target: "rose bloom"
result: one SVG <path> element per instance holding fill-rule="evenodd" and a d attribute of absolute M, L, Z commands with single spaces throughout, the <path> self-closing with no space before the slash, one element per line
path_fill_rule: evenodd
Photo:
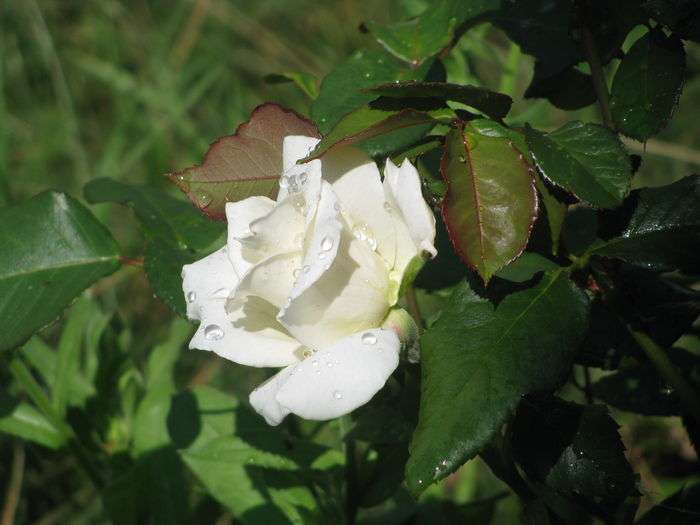
<path fill-rule="evenodd" d="M 283 142 L 283 167 L 277 202 L 259 195 L 226 205 L 228 233 L 227 246 L 182 269 L 188 317 L 202 321 L 189 347 L 211 351 L 238 364 L 259 367 L 279 367 L 283 369 L 250 393 L 250 404 L 272 425 L 278 425 L 289 412 L 312 420 L 325 420 L 344 415 L 369 401 L 380 390 L 396 367 L 409 324 L 395 307 L 401 286 L 413 278 L 427 255 L 434 256 L 435 218 L 423 198 L 419 176 L 414 166 L 406 159 L 399 168 L 387 159 L 383 182 L 377 166 L 363 151 L 350 147 L 336 147 L 320 159 L 299 165 L 295 163 L 313 149 L 319 139 L 289 135 Z"/>

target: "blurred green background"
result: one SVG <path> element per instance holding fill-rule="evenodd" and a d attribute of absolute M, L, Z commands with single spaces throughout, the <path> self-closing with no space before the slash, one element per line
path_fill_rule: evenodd
<path fill-rule="evenodd" d="M 268 84 L 264 78 L 267 74 L 298 70 L 320 79 L 356 48 L 373 45 L 371 37 L 358 29 L 369 18 L 381 22 L 403 19 L 424 10 L 426 3 L 419 0 L 236 0 L 6 0 L 0 3 L 0 205 L 19 201 L 50 187 L 81 197 L 83 184 L 96 177 L 110 177 L 132 183 L 148 183 L 173 191 L 163 174 L 199 162 L 211 141 L 234 130 L 258 103 L 274 101 L 308 114 L 309 98 L 293 84 Z M 543 100 L 523 100 L 523 94 L 531 79 L 533 62 L 496 29 L 483 24 L 468 32 L 445 60 L 449 80 L 479 84 L 508 93 L 516 99 L 509 123 L 529 123 L 546 130 L 574 118 L 598 122 L 596 106 L 565 114 Z M 688 80 L 676 115 L 667 130 L 645 145 L 628 141 L 629 151 L 646 155 L 634 185 L 661 185 L 700 170 L 700 135 L 696 121 L 700 103 L 700 46 L 687 44 Z M 97 284 L 90 298 L 120 331 L 120 343 L 136 363 L 143 363 L 150 348 L 167 334 L 172 314 L 154 298 L 141 269 L 130 267 Z M 19 515 L 24 522 L 57 523 L 99 521 L 99 504 L 79 480 L 64 485 L 61 478 L 75 469 L 71 460 L 33 447 L 28 451 L 25 489 Z M 644 509 L 677 487 L 663 476 L 671 457 L 678 469 L 697 459 L 677 421 L 659 422 L 653 432 L 624 415 L 630 422 L 622 429 L 636 470 L 643 476 Z M 213 383 L 246 399 L 248 390 L 265 376 L 265 371 L 226 365 L 203 352 L 187 352 L 177 367 L 182 384 Z M 449 496 L 458 501 L 497 495 L 504 489 L 479 462 L 472 462 L 425 497 Z M 133 217 L 118 206 L 97 206 L 92 209 L 108 224 L 128 254 L 139 258 L 143 247 Z M 9 439 L 0 440 L 0 479 L 7 479 L 13 454 Z M 513 497 L 498 507 L 505 524 L 518 508 Z M 106 444 L 119 445 L 120 429 L 113 426 L 104 431 Z M 62 324 L 45 329 L 41 339 L 56 344 Z"/>

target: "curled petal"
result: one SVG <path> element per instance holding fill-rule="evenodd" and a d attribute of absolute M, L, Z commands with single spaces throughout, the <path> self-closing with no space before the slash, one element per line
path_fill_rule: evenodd
<path fill-rule="evenodd" d="M 365 242 L 354 237 L 347 229 L 343 228 L 340 235 L 337 254 L 328 268 L 324 268 L 314 283 L 297 296 L 292 296 L 278 316 L 279 320 L 289 331 L 295 337 L 309 348 L 318 349 L 326 348 L 339 339 L 361 330 L 375 327 L 379 325 L 389 309 L 390 287 L 388 272 L 385 264 Z"/>
<path fill-rule="evenodd" d="M 294 251 L 274 255 L 252 266 L 243 277 L 226 305 L 228 311 L 237 310 L 247 298 L 252 296 L 257 297 L 271 304 L 279 310 L 284 306 L 290 294 L 295 279 L 300 272 L 301 256 L 301 251 Z"/>
<path fill-rule="evenodd" d="M 373 329 L 353 334 L 338 341 L 329 348 L 319 351 L 298 364 L 286 368 L 255 390 L 250 397 L 251 404 L 272 425 L 278 424 L 289 412 L 310 420 L 328 420 L 348 413 L 369 401 L 384 385 L 398 365 L 400 344 L 397 335 L 391 330 Z"/>
<path fill-rule="evenodd" d="M 394 266 L 396 254 L 396 237 L 383 190 L 379 171 L 376 164 L 362 151 L 353 147 L 337 147 L 330 151 L 322 158 L 324 179 L 330 183 L 340 202 L 343 212 L 355 234 L 368 240 L 390 268 Z"/>
<path fill-rule="evenodd" d="M 301 344 L 288 333 L 275 318 L 276 310 L 254 303 L 243 305 L 229 316 L 225 309 L 226 300 L 238 284 L 238 279 L 228 258 L 225 247 L 194 263 L 183 267 L 183 289 L 186 297 L 188 318 L 201 321 L 199 326 L 188 347 L 212 351 L 223 357 L 238 363 L 251 366 L 284 366 L 298 362 L 301 351 Z"/>
<path fill-rule="evenodd" d="M 429 253 L 433 258 L 437 253 L 434 244 L 436 232 L 436 225 L 435 218 L 422 195 L 420 178 L 418 172 L 408 159 L 404 159 L 400 167 L 395 166 L 391 160 L 387 159 L 385 170 L 384 189 L 388 199 L 396 208 L 408 230 L 410 236 L 418 253 L 423 251 Z"/>

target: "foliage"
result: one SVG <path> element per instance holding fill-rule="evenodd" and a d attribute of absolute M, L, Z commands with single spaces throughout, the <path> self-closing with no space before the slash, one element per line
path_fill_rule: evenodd
<path fill-rule="evenodd" d="M 272 1 L 237 5 L 223 1 L 58 3 L 30 0 L 0 6 L 0 299 L 0 475 L 6 490 L 3 512 L 16 522 L 129 523 L 633 523 L 696 523 L 698 511 L 700 396 L 700 280 L 700 185 L 696 112 L 700 104 L 700 9 L 690 0 L 595 2 L 584 0 L 390 0 L 374 3 Z M 203 352 L 184 352 L 194 328 L 186 321 L 180 269 L 225 243 L 225 204 L 252 195 L 275 196 L 283 167 L 282 140 L 288 134 L 320 138 L 308 161 L 340 145 L 358 146 L 379 162 L 409 158 L 420 170 L 425 198 L 438 219 L 437 259 L 427 262 L 403 300 L 422 328 L 420 363 L 403 362 L 374 399 L 341 421 L 315 422 L 289 418 L 279 427 L 269 427 L 246 403 L 250 386 L 268 378 L 267 371 L 236 366 Z"/>

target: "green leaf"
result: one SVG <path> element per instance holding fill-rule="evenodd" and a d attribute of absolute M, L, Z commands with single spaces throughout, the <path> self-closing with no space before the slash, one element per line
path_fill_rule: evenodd
<path fill-rule="evenodd" d="M 441 119 L 451 120 L 455 114 L 447 108 L 429 112 L 406 109 L 398 111 L 390 111 L 369 107 L 363 107 L 347 115 L 322 139 L 311 153 L 299 162 L 306 162 L 320 157 L 334 146 L 359 143 L 371 138 L 404 128 L 420 126 L 426 132 Z"/>
<path fill-rule="evenodd" d="M 431 98 L 449 100 L 462 103 L 472 107 L 495 119 L 500 120 L 506 116 L 512 104 L 512 100 L 510 96 L 475 86 L 438 82 L 394 81 L 369 88 L 365 91 L 386 97 L 397 98 Z"/>
<path fill-rule="evenodd" d="M 262 419 L 231 396 L 206 387 L 183 393 L 174 398 L 170 417 L 170 432 L 174 442 L 181 448 L 180 455 L 214 498 L 231 511 L 236 519 L 245 524 L 270 523 L 315 523 L 316 502 L 300 470 L 305 461 L 310 461 L 325 449 L 321 448 L 310 454 L 303 453 L 305 460 L 301 462 L 294 448 L 279 429 L 269 427 Z"/>
<path fill-rule="evenodd" d="M 696 483 L 690 486 L 686 485 L 671 496 L 665 499 L 642 516 L 636 525 L 696 525 L 698 516 L 700 513 L 700 483 Z"/>
<path fill-rule="evenodd" d="M 557 255 L 559 250 L 560 241 L 566 218 L 568 209 L 568 205 L 557 197 L 554 190 L 548 186 L 548 184 L 539 175 L 536 179 L 536 186 L 540 197 L 540 201 L 543 206 L 549 230 L 551 242 L 551 250 L 553 255 Z"/>
<path fill-rule="evenodd" d="M 628 367 L 606 376 L 593 384 L 593 392 L 596 397 L 609 405 L 621 410 L 647 415 L 662 416 L 680 415 L 680 406 L 679 401 L 670 388 L 663 382 L 655 368 L 651 365 L 646 364 Z"/>
<path fill-rule="evenodd" d="M 361 90 L 367 88 L 383 83 L 399 80 L 421 80 L 425 78 L 431 65 L 429 60 L 417 68 L 413 68 L 382 51 L 372 50 L 358 50 L 344 62 L 335 67 L 322 81 L 318 98 L 312 103 L 311 114 L 320 132 L 325 136 L 346 115 L 372 101 L 377 96 Z"/>
<path fill-rule="evenodd" d="M 233 135 L 222 137 L 212 144 L 204 157 L 203 163 L 168 175 L 172 180 L 204 214 L 214 219 L 225 220 L 225 202 L 237 201 L 253 195 L 266 195 L 274 199 L 278 189 L 278 180 L 282 173 L 282 147 L 284 137 L 288 135 L 300 135 L 318 137 L 318 133 L 313 124 L 295 112 L 271 103 L 266 103 L 254 109 L 249 120 L 241 124 Z"/>
<path fill-rule="evenodd" d="M 269 74 L 264 77 L 265 81 L 272 84 L 277 84 L 291 82 L 293 83 L 312 100 L 318 97 L 319 91 L 318 81 L 313 75 L 302 72 L 295 72 L 288 72 Z"/>
<path fill-rule="evenodd" d="M 437 54 L 449 45 L 455 34 L 455 30 L 462 24 L 479 16 L 488 11 L 498 9 L 499 0 L 478 0 L 469 2 L 465 4 L 457 0 L 442 0 L 430 5 L 421 15 L 411 20 L 399 22 L 384 26 L 371 21 L 367 23 L 367 28 L 385 49 L 400 59 L 414 66 Z"/>
<path fill-rule="evenodd" d="M 589 299 L 568 279 L 566 271 L 557 270 L 545 274 L 537 286 L 509 295 L 495 308 L 489 301 L 478 296 L 465 282 L 456 289 L 439 319 L 422 337 L 422 379 L 419 421 L 413 437 L 406 473 L 408 487 L 414 492 L 420 492 L 430 483 L 445 477 L 474 456 L 485 446 L 512 412 L 522 396 L 528 393 L 556 388 L 567 376 L 574 355 L 586 329 Z"/>
<path fill-rule="evenodd" d="M 118 248 L 110 233 L 84 206 L 68 195 L 48 191 L 22 203 L 0 209 L 0 222 L 3 226 L 0 236 L 0 350 L 12 348 L 22 343 L 33 333 L 53 321 L 70 302 L 86 288 L 100 278 L 113 272 L 119 267 Z"/>
<path fill-rule="evenodd" d="M 89 323 L 96 305 L 87 299 L 80 299 L 70 310 L 60 338 L 56 354 L 54 376 L 51 382 L 53 387 L 51 391 L 54 410 L 60 417 L 64 417 L 68 406 L 77 405 L 82 405 L 95 391 L 93 386 L 85 380 L 81 368 L 83 344 L 85 329 Z"/>
<path fill-rule="evenodd" d="M 683 85 L 686 64 L 685 53 L 682 42 L 675 36 L 667 36 L 659 29 L 653 29 L 634 44 L 622 61 L 615 75 L 611 90 L 610 110 L 617 129 L 623 133 L 638 140 L 643 141 L 656 134 L 666 126 L 678 102 Z"/>
<path fill-rule="evenodd" d="M 572 66 L 565 69 L 553 75 L 547 76 L 542 73 L 541 63 L 536 61 L 533 79 L 524 94 L 524 98 L 545 98 L 556 107 L 569 111 L 583 108 L 595 103 L 597 99 L 590 75 L 583 73 Z"/>
<path fill-rule="evenodd" d="M 521 256 L 497 272 L 496 276 L 500 278 L 519 283 L 525 282 L 531 279 L 536 275 L 541 272 L 557 269 L 559 265 L 543 256 L 533 252 L 524 252 Z"/>
<path fill-rule="evenodd" d="M 643 6 L 649 13 L 653 17 L 661 23 L 669 27 L 682 38 L 695 41 L 700 43 L 700 5 L 694 0 L 649 0 L 644 2 Z"/>
<path fill-rule="evenodd" d="M 157 296 L 161 299 L 174 311 L 183 317 L 187 314 L 182 290 L 181 270 L 184 264 L 188 264 L 208 254 L 212 245 L 225 233 L 225 225 L 206 218 L 187 202 L 176 198 L 162 191 L 145 186 L 133 186 L 106 178 L 91 180 L 84 188 L 85 198 L 91 203 L 116 202 L 133 209 L 149 241 L 145 249 L 144 265 L 149 281 Z"/>
<path fill-rule="evenodd" d="M 164 301 L 171 309 L 182 317 L 186 317 L 186 306 L 182 286 L 182 267 L 186 264 L 190 264 L 203 257 L 206 253 L 196 252 L 174 248 L 170 245 L 163 242 L 154 241 L 147 245 L 144 260 L 144 268 L 150 283 L 158 297 Z"/>
<path fill-rule="evenodd" d="M 501 268 L 520 255 L 526 245 L 537 214 L 538 203 L 533 174 L 534 170 L 508 139 L 480 134 L 468 124 L 448 132 L 441 168 L 442 175 L 448 186 L 448 191 L 442 204 L 442 212 L 451 240 L 463 261 L 478 272 L 486 282 Z"/>
<path fill-rule="evenodd" d="M 174 247 L 200 249 L 207 247 L 223 233 L 224 229 L 221 225 L 205 218 L 186 202 L 171 196 L 164 192 L 151 187 L 130 185 L 108 178 L 99 178 L 91 181 L 84 188 L 85 199 L 91 203 L 99 203 L 112 202 L 121 204 L 132 208 L 143 227 L 144 231 L 149 239 L 163 242 Z"/>
<path fill-rule="evenodd" d="M 580 405 L 553 398 L 525 398 L 519 407 L 511 429 L 511 442 L 515 458 L 530 478 L 553 489 L 560 495 L 585 506 L 591 511 L 611 516 L 621 503 L 634 493 L 636 478 L 624 455 L 624 448 L 618 432 L 618 426 L 603 405 Z"/>
<path fill-rule="evenodd" d="M 637 190 L 630 195 L 628 202 L 637 205 L 626 227 L 620 235 L 591 250 L 592 254 L 618 258 L 634 264 L 654 270 L 678 270 L 694 273 L 700 266 L 700 176 L 694 175 L 662 187 Z"/>
<path fill-rule="evenodd" d="M 629 158 L 622 144 L 615 134 L 602 126 L 572 121 L 555 131 L 546 134 L 527 126 L 525 130 L 525 136 L 533 158 L 545 177 L 558 186 L 570 192 L 583 201 L 595 207 L 612 208 L 619 206 L 629 192 L 632 172 Z"/>
<path fill-rule="evenodd" d="M 13 399 L 0 392 L 0 431 L 41 445 L 53 449 L 60 449 L 64 443 L 64 436 L 54 425 L 32 406 L 27 403 Z"/>

